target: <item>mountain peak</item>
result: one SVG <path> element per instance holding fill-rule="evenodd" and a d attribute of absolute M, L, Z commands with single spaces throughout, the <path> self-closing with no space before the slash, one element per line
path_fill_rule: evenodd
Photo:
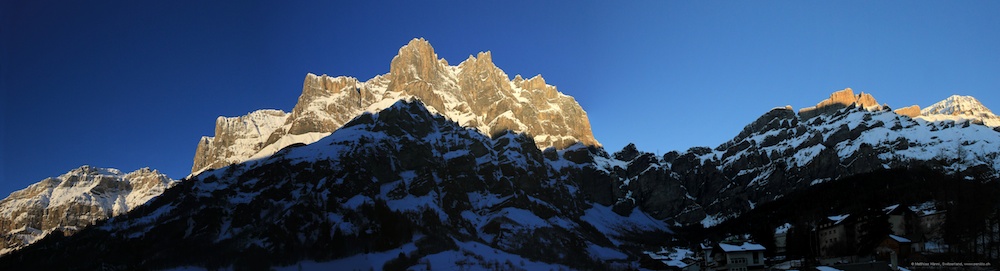
<path fill-rule="evenodd" d="M 333 77 L 307 74 L 299 99 L 291 113 L 283 116 L 279 112 L 258 115 L 275 116 L 268 121 L 255 122 L 245 125 L 247 117 L 220 118 L 222 125 L 217 125 L 215 137 L 205 137 L 199 143 L 192 172 L 196 173 L 209 168 L 217 168 L 249 159 L 268 156 L 287 146 L 298 143 L 308 144 L 328 135 L 364 112 L 378 112 L 391 106 L 400 99 L 417 98 L 431 112 L 439 114 L 465 127 L 475 128 L 485 135 L 492 135 L 507 130 L 532 135 L 539 149 L 554 147 L 560 150 L 577 142 L 592 146 L 601 146 L 593 136 L 587 114 L 572 97 L 559 92 L 539 75 L 526 80 L 518 76 L 512 81 L 503 70 L 493 64 L 491 51 L 481 52 L 454 66 L 439 58 L 428 41 L 418 37 L 402 47 L 391 61 L 389 73 L 362 82 L 355 78 L 345 76 Z"/>
<path fill-rule="evenodd" d="M 987 113 L 992 115 L 991 111 L 975 98 L 971 96 L 953 95 L 928 107 L 921 111 L 921 114 L 926 115 L 938 114 L 955 116 L 962 115 L 978 116 Z"/>
<path fill-rule="evenodd" d="M 920 118 L 929 121 L 947 121 L 962 122 L 969 121 L 991 127 L 1000 127 L 1000 117 L 996 116 L 992 111 L 975 98 L 971 96 L 952 95 L 944 100 L 936 103 L 920 111 Z"/>
<path fill-rule="evenodd" d="M 96 175 L 117 176 L 124 175 L 120 170 L 112 168 L 104 168 L 96 167 L 88 165 L 84 165 L 80 167 L 69 171 L 67 174 L 72 176 L 73 175 L 77 176 L 84 175 Z"/>
<path fill-rule="evenodd" d="M 480 61 L 487 61 L 488 63 L 492 63 L 492 56 L 491 51 L 486 51 L 484 52 L 479 52 L 476 58 Z"/>
<path fill-rule="evenodd" d="M 829 98 L 822 101 L 815 106 L 800 109 L 799 114 L 802 119 L 808 119 L 821 114 L 831 113 L 843 108 L 853 105 L 858 107 L 865 108 L 877 107 L 879 105 L 872 95 L 862 92 L 856 95 L 851 88 L 845 88 L 845 89 L 838 91 L 832 93 Z"/>
<path fill-rule="evenodd" d="M 389 74 L 393 77 L 394 81 L 401 81 L 399 86 L 404 86 L 408 83 L 415 81 L 420 81 L 435 80 L 443 69 L 442 64 L 430 43 L 422 38 L 415 38 L 406 45 L 400 48 L 397 55 L 391 61 Z"/>

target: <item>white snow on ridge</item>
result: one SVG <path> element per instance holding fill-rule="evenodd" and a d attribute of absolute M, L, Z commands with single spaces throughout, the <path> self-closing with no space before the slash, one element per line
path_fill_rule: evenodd
<path fill-rule="evenodd" d="M 976 165 L 986 165 L 1000 170 L 1000 157 L 996 154 L 1000 147 L 1000 134 L 988 127 L 980 125 L 948 122 L 931 122 L 920 118 L 912 119 L 898 115 L 892 112 L 879 110 L 871 111 L 847 108 L 839 113 L 830 115 L 821 115 L 799 126 L 806 128 L 805 132 L 788 138 L 771 146 L 755 149 L 764 154 L 783 153 L 790 149 L 796 151 L 791 157 L 782 157 L 789 165 L 802 166 L 806 165 L 826 148 L 821 143 L 806 147 L 801 145 L 816 134 L 822 135 L 824 141 L 838 133 L 848 133 L 844 128 L 852 130 L 864 128 L 858 136 L 841 141 L 834 147 L 842 163 L 850 165 L 852 156 L 859 151 L 862 145 L 872 146 L 880 159 L 887 162 L 886 167 L 894 163 L 904 163 L 911 160 L 926 160 L 941 159 L 953 164 L 947 170 L 959 172 Z M 728 157 L 720 163 L 720 169 L 732 166 L 734 162 L 746 155 L 751 154 L 752 148 Z M 750 136 L 745 139 L 757 143 L 770 135 L 778 133 L 773 130 Z M 703 156 L 713 159 L 724 154 L 726 150 L 714 150 L 710 154 Z M 751 173 L 744 170 L 740 173 Z"/>
<path fill-rule="evenodd" d="M 933 115 L 937 114 L 946 115 L 957 115 L 973 113 L 993 113 L 987 108 L 978 101 L 978 100 L 971 96 L 952 95 L 944 100 L 938 102 L 921 110 L 921 115 Z"/>
<path fill-rule="evenodd" d="M 940 122 L 949 121 L 957 123 L 972 121 L 982 121 L 984 125 L 991 127 L 1000 127 L 1000 118 L 976 99 L 971 96 L 967 96 L 953 95 L 944 100 L 936 103 L 921 110 L 921 115 L 916 117 L 930 122 Z"/>
<path fill-rule="evenodd" d="M 107 169 L 84 166 L 54 178 L 50 178 L 13 193 L 6 199 L 0 209 L 0 216 L 9 216 L 12 211 L 20 209 L 20 206 L 41 206 L 45 208 L 55 207 L 73 203 L 96 204 L 106 211 L 110 216 L 121 214 L 142 204 L 161 193 L 176 182 L 155 170 L 142 169 L 126 174 L 114 168 Z M 111 190 L 99 194 L 94 193 L 94 189 L 102 185 L 102 181 L 119 182 L 129 183 L 132 188 L 128 190 Z M 147 183 L 140 182 L 147 179 L 159 182 Z"/>
<path fill-rule="evenodd" d="M 125 174 L 118 169 L 83 166 L 56 177 L 49 178 L 12 193 L 0 203 L 0 218 L 14 226 L 21 225 L 18 229 L 9 232 L 21 240 L 24 246 L 39 240 L 56 229 L 67 230 L 76 230 L 91 225 L 97 221 L 120 215 L 146 203 L 177 183 L 160 172 L 146 168 Z M 48 222 L 40 225 L 42 217 L 35 220 L 28 217 L 29 212 L 40 209 Z M 50 213 L 55 214 L 57 210 L 66 210 L 65 217 L 48 217 Z M 18 248 L 17 246 L 12 246 L 0 251 L 0 255 Z M 71 208 L 83 208 L 82 212 Z M 16 218 L 14 213 L 20 213 Z"/>
<path fill-rule="evenodd" d="M 270 145 L 264 147 L 256 153 L 248 158 L 248 160 L 263 158 L 271 155 L 286 147 L 296 144 L 311 144 L 331 134 L 332 133 L 305 133 L 307 134 L 295 135 L 286 135 Z"/>

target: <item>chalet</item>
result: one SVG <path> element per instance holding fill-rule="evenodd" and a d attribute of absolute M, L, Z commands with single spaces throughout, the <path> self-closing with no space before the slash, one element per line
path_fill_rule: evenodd
<path fill-rule="evenodd" d="M 721 243 L 715 246 L 713 250 L 713 258 L 716 264 L 715 270 L 739 271 L 760 270 L 765 270 L 764 256 L 765 248 L 758 244 L 745 242 L 738 245 Z"/>
<path fill-rule="evenodd" d="M 883 240 L 878 246 L 875 251 L 876 253 L 876 257 L 881 260 L 889 260 L 892 255 L 894 255 L 900 259 L 905 259 L 909 258 L 911 251 L 912 241 L 906 238 L 891 234 Z"/>

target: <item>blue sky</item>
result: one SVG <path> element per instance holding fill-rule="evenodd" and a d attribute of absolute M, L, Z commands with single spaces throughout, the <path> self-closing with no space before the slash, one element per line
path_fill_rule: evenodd
<path fill-rule="evenodd" d="M 0 191 L 2 195 L 85 164 L 131 171 L 148 165 L 178 179 L 188 174 L 199 137 L 213 134 L 216 116 L 238 116 L 260 108 L 292 109 L 306 73 L 355 76 L 364 80 L 389 71 L 389 62 L 400 47 L 416 36 L 428 39 L 439 55 L 454 64 L 479 51 L 493 51 L 494 62 L 511 76 L 543 74 L 547 82 L 577 99 L 589 115 L 596 138 L 612 153 L 632 141 L 645 151 L 660 152 L 721 144 L 773 106 L 793 105 L 796 109 L 814 104 L 845 87 L 874 94 L 878 101 L 896 107 L 918 104 L 924 107 L 953 94 L 971 95 L 997 110 L 1000 104 L 1000 1 L 739 1 L 660 1 L 623 4 L 489 1 L 321 3 L 208 3 L 179 1 L 96 3 L 36 1 L 3 1 L 0 12 Z"/>

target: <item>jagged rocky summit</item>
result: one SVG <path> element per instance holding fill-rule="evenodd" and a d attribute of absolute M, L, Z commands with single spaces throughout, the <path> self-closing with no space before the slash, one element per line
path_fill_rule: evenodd
<path fill-rule="evenodd" d="M 126 174 L 116 169 L 82 166 L 57 177 L 45 179 L 26 188 L 12 193 L 0 202 L 0 235 L 3 239 L 0 245 L 0 255 L 28 245 L 53 232 L 70 235 L 96 222 L 125 213 L 146 202 L 177 183 L 158 171 L 145 168 Z"/>
<path fill-rule="evenodd" d="M 265 157 L 287 146 L 299 143 L 308 144 L 326 136 L 363 112 L 376 112 L 406 97 L 417 97 L 433 112 L 439 113 L 465 127 L 473 127 L 485 134 L 493 136 L 508 130 L 531 135 L 538 149 L 553 147 L 560 150 L 578 142 L 592 146 L 601 146 L 592 133 L 587 114 L 573 98 L 558 91 L 555 86 L 550 85 L 539 75 L 526 80 L 519 75 L 512 79 L 502 70 L 494 65 L 490 51 L 470 57 L 456 66 L 450 66 L 446 60 L 438 58 L 429 42 L 423 39 L 414 39 L 401 48 L 390 64 L 389 73 L 362 82 L 352 77 L 307 74 L 299 100 L 290 114 L 275 110 L 256 111 L 244 116 L 231 118 L 221 117 L 217 119 L 215 137 L 203 137 L 198 144 L 191 173 L 213 168 L 217 168 L 255 158 Z"/>

